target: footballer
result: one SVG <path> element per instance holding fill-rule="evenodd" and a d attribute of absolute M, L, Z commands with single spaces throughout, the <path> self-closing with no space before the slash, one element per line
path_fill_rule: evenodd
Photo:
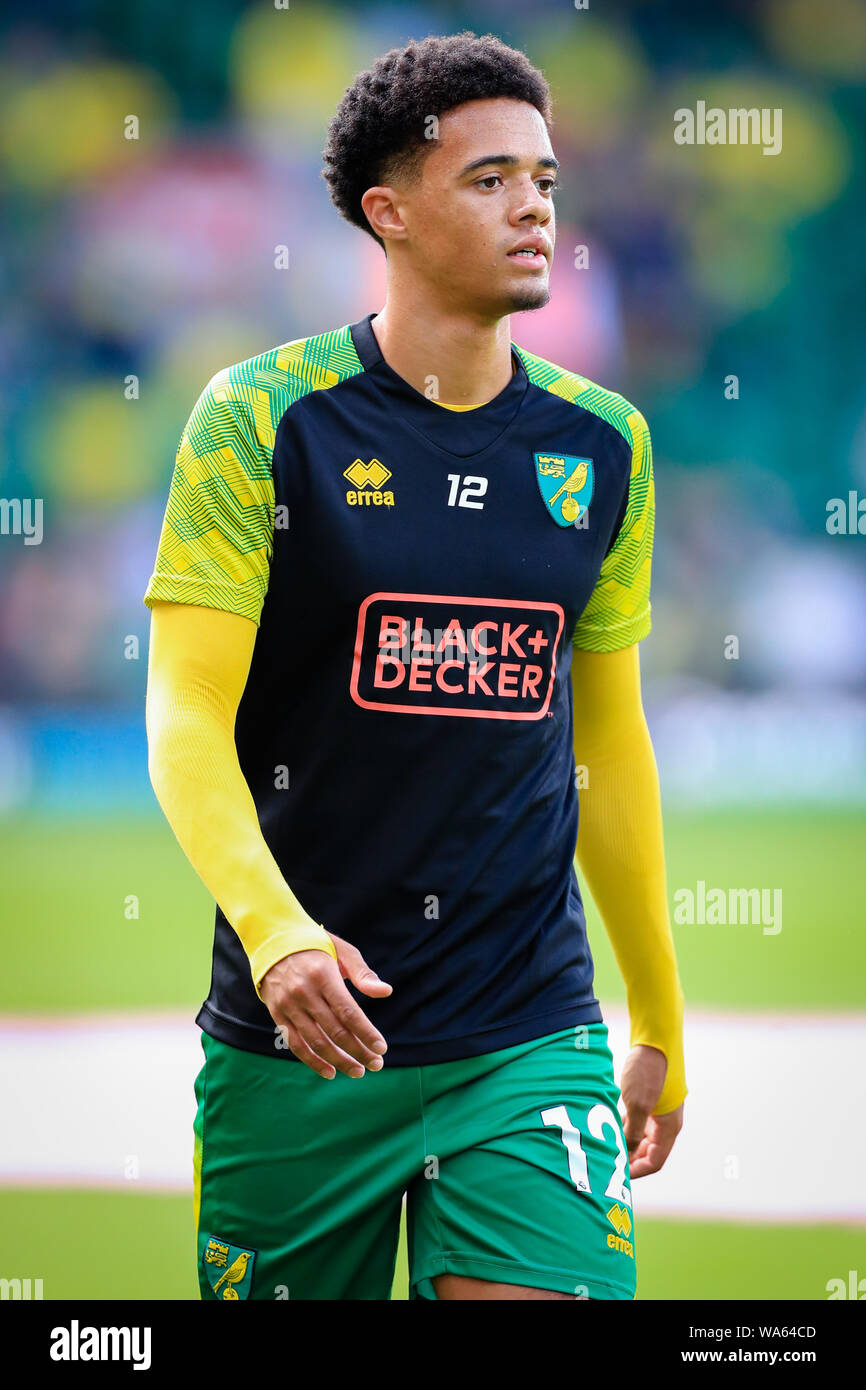
<path fill-rule="evenodd" d="M 194 1166 L 199 1285 L 203 1299 L 389 1299 L 405 1196 L 411 1300 L 634 1299 L 636 1247 L 631 1183 L 661 1168 L 683 1123 L 683 1001 L 668 918 L 658 776 L 641 700 L 638 642 L 649 632 L 654 497 L 650 437 L 643 416 L 623 398 L 514 344 L 509 314 L 545 306 L 554 247 L 556 170 L 548 84 L 526 56 L 490 35 L 429 36 L 385 54 L 346 91 L 329 129 L 323 171 L 337 213 L 378 242 L 388 261 L 386 302 L 357 321 L 275 347 L 215 375 L 196 404 L 180 442 L 154 569 L 144 600 L 152 610 L 147 705 L 150 773 L 158 799 L 184 851 L 217 902 L 210 991 L 197 1016 L 205 1060 L 196 1081 Z M 594 980 L 574 851 L 626 981 L 631 1045 L 618 1087 Z"/>

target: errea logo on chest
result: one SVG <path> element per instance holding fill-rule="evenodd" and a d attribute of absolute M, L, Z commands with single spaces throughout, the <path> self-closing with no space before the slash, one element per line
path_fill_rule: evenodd
<path fill-rule="evenodd" d="M 393 506 L 395 502 L 393 490 L 383 490 L 383 485 L 391 479 L 392 473 L 375 457 L 367 463 L 357 457 L 342 475 L 355 486 L 346 492 L 346 503 L 352 506 Z"/>

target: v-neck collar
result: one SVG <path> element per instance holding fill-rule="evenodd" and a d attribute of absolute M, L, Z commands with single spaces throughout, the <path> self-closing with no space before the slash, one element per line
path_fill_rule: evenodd
<path fill-rule="evenodd" d="M 376 312 L 372 312 L 350 327 L 350 334 L 361 365 L 385 397 L 388 410 L 402 419 L 440 449 L 458 457 L 467 457 L 481 452 L 494 443 L 516 416 L 530 383 L 517 346 L 512 342 L 511 351 L 515 369 L 509 381 L 500 393 L 491 400 L 468 411 L 449 411 L 426 397 L 395 372 L 384 358 L 372 327 Z"/>

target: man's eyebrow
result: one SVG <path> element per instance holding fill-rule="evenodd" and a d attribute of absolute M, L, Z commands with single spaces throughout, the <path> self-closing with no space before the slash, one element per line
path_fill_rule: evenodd
<path fill-rule="evenodd" d="M 516 155 L 505 154 L 493 154 L 476 159 L 465 166 L 460 172 L 458 178 L 489 164 L 499 164 L 513 167 L 520 162 Z M 541 156 L 536 161 L 537 165 L 546 168 L 550 168 L 557 172 L 560 166 L 558 160 L 552 156 Z"/>

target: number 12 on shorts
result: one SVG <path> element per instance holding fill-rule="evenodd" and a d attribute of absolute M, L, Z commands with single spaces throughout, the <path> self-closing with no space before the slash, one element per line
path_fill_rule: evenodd
<path fill-rule="evenodd" d="M 630 1192 L 625 1182 L 627 1155 L 617 1118 L 609 1106 L 597 1102 L 587 1113 L 587 1129 L 593 1137 L 603 1142 L 605 1128 L 613 1131 L 617 1149 L 615 1165 L 604 1195 L 631 1208 Z M 588 1172 L 587 1157 L 581 1145 L 580 1131 L 572 1122 L 565 1105 L 558 1105 L 541 1111 L 540 1115 L 544 1125 L 558 1128 L 568 1155 L 569 1174 L 577 1190 L 584 1193 L 592 1194 Z"/>

